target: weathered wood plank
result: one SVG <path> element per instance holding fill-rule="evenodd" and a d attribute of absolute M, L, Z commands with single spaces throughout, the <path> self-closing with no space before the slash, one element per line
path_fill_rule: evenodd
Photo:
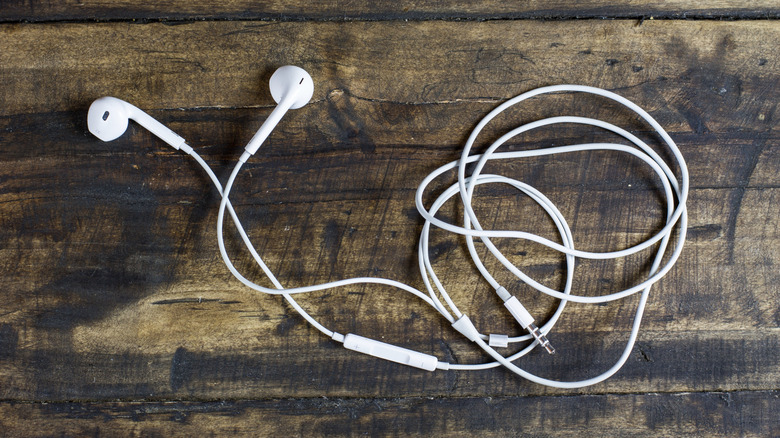
<path fill-rule="evenodd" d="M 287 0 L 255 2 L 247 0 L 231 0 L 217 3 L 204 1 L 170 1 L 152 4 L 136 1 L 114 1 L 109 4 L 92 0 L 78 1 L 47 2 L 33 1 L 5 3 L 0 11 L 0 21 L 105 20 L 161 20 L 214 19 L 266 20 L 333 20 L 337 21 L 356 20 L 504 19 L 533 18 L 564 19 L 579 18 L 738 18 L 776 18 L 780 13 L 777 3 L 769 0 L 752 1 L 748 4 L 734 0 L 723 0 L 704 2 L 686 2 L 681 0 L 658 2 L 647 0 L 620 3 L 616 4 L 600 0 L 579 1 L 575 4 L 558 0 L 545 1 L 503 2 L 495 0 L 479 2 L 460 1 L 353 1 L 347 2 L 325 1 L 303 4 Z"/>
<path fill-rule="evenodd" d="M 581 436 L 585 429 L 589 435 L 622 437 L 637 436 L 730 436 L 765 437 L 780 434 L 779 399 L 777 391 L 742 392 L 551 397 L 359 399 L 326 398 L 262 400 L 256 401 L 109 403 L 1 403 L 0 410 L 4 432 L 14 436 L 67 435 L 87 436 L 118 435 L 168 436 L 172 435 L 263 436 L 291 435 L 296 436 L 475 436 Z"/>
<path fill-rule="evenodd" d="M 21 346 L 0 364 L 3 386 L 0 391 L 4 399 L 57 401 L 80 400 L 221 399 L 225 398 L 250 399 L 295 395 L 299 397 L 352 397 L 356 395 L 391 397 L 455 397 L 482 394 L 488 396 L 669 392 L 736 390 L 759 390 L 775 387 L 778 379 L 776 354 L 780 341 L 777 329 L 753 331 L 645 331 L 627 364 L 617 375 L 597 386 L 575 391 L 561 391 L 533 385 L 502 370 L 474 372 L 452 371 L 431 373 L 361 355 L 353 354 L 311 332 L 299 318 L 279 316 L 275 320 L 256 318 L 267 325 L 276 324 L 268 333 L 260 323 L 253 331 L 255 338 L 272 338 L 251 342 L 248 327 L 238 327 L 221 335 L 237 339 L 232 349 L 199 348 L 196 338 L 182 337 L 181 344 L 190 345 L 158 353 L 144 353 L 146 346 L 134 350 L 125 345 L 96 344 L 94 350 L 78 351 L 78 346 L 34 350 Z M 570 380 L 590 377 L 608 369 L 620 355 L 627 333 L 585 332 L 555 332 L 554 341 L 561 356 L 549 357 L 536 353 L 517 362 L 523 368 L 549 378 Z M 441 330 L 444 340 L 422 335 L 420 339 L 405 339 L 389 330 L 374 336 L 461 363 L 481 363 L 485 358 L 459 339 L 452 330 Z M 224 305 L 218 301 L 196 306 L 184 304 L 190 312 L 197 312 L 204 325 L 214 318 L 212 308 Z M 268 304 L 262 312 L 283 312 L 280 305 Z M 409 322 L 414 316 L 401 322 L 411 328 L 433 324 Z M 152 334 L 145 342 L 170 342 Z M 126 336 L 128 344 L 134 342 L 134 332 Z M 204 334 L 202 344 L 214 341 Z M 172 328 L 174 335 L 183 330 Z M 140 329 L 128 326 L 127 331 Z"/>
<path fill-rule="evenodd" d="M 279 23 L 203 22 L 178 25 L 84 24 L 7 25 L 0 27 L 0 57 L 3 82 L 1 115 L 67 110 L 87 105 L 98 95 L 115 94 L 145 109 L 268 107 L 267 79 L 277 66 L 292 62 L 306 66 L 316 80 L 314 102 L 330 101 L 339 110 L 333 114 L 312 113 L 316 104 L 303 109 L 309 127 L 333 119 L 345 137 L 377 125 L 394 126 L 397 122 L 387 114 L 383 119 L 348 118 L 350 101 L 340 102 L 344 94 L 357 99 L 414 104 L 459 105 L 463 100 L 497 102 L 537 86 L 559 83 L 580 83 L 616 90 L 656 114 L 667 129 L 706 135 L 736 127 L 768 132 L 774 125 L 773 117 L 778 87 L 778 60 L 773 42 L 780 39 L 780 25 L 773 21 L 709 22 L 647 22 L 641 25 L 623 21 L 522 22 L 500 21 L 479 23 Z M 417 120 L 413 130 L 395 129 L 395 142 L 420 144 L 417 135 L 432 131 L 430 120 Z M 461 127 L 473 126 L 475 119 L 471 114 L 456 115 Z M 608 105 L 598 115 L 610 114 Z"/>

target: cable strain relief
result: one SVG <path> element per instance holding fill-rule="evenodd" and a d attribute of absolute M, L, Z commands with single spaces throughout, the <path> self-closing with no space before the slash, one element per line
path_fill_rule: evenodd
<path fill-rule="evenodd" d="M 179 147 L 178 149 L 188 154 L 190 154 L 193 152 L 193 148 L 186 144 L 187 143 L 182 143 Z"/>
<path fill-rule="evenodd" d="M 333 332 L 332 336 L 331 337 L 332 340 L 342 343 L 344 343 L 345 337 L 346 336 L 337 332 Z"/>
<path fill-rule="evenodd" d="M 508 348 L 509 342 L 508 335 L 502 334 L 489 334 L 489 340 L 488 345 L 495 348 Z"/>
<path fill-rule="evenodd" d="M 517 299 L 517 298 L 513 296 L 504 302 L 504 305 L 520 325 L 524 328 L 528 328 L 528 326 L 534 322 L 534 318 Z"/>
<path fill-rule="evenodd" d="M 250 152 L 246 151 L 244 151 L 244 152 L 239 159 L 240 162 L 242 163 L 246 163 L 247 161 L 252 155 Z"/>
<path fill-rule="evenodd" d="M 449 370 L 450 368 L 450 363 L 446 362 L 438 362 L 436 366 L 436 369 L 441 370 Z"/>
<path fill-rule="evenodd" d="M 496 292 L 503 302 L 511 298 L 511 294 L 502 286 L 498 286 L 500 287 L 496 289 Z"/>
<path fill-rule="evenodd" d="M 480 339 L 480 334 L 475 327 L 467 315 L 463 314 L 456 322 L 452 324 L 453 328 L 462 334 L 468 339 L 473 342 L 476 342 L 479 337 Z"/>

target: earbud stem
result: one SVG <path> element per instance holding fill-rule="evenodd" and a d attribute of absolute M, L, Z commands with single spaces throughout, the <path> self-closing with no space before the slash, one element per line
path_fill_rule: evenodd
<path fill-rule="evenodd" d="M 260 128 L 245 147 L 246 152 L 253 156 L 262 144 L 267 138 L 286 112 L 290 109 L 295 100 L 295 93 L 289 93 L 276 107 L 268 117 Z"/>
<path fill-rule="evenodd" d="M 178 150 L 185 143 L 185 139 L 175 133 L 170 129 L 150 116 L 146 113 L 138 108 L 130 104 L 126 104 L 130 107 L 130 113 L 129 118 L 136 121 L 140 125 L 144 127 L 174 148 Z"/>

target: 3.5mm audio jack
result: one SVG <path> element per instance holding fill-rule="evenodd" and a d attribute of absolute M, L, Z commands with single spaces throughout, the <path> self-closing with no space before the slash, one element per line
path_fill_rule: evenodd
<path fill-rule="evenodd" d="M 555 354 L 555 350 L 552 346 L 547 338 L 534 323 L 530 323 L 526 328 L 530 333 L 549 354 Z"/>
<path fill-rule="evenodd" d="M 505 306 L 522 327 L 528 331 L 549 354 L 554 354 L 556 350 L 552 346 L 547 338 L 534 323 L 534 319 L 521 303 L 504 288 L 500 286 L 496 291 L 499 296 L 504 302 Z"/>

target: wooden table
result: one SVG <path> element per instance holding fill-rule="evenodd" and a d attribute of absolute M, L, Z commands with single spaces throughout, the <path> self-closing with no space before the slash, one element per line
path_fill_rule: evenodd
<path fill-rule="evenodd" d="M 633 2 L 628 6 L 588 0 L 575 9 L 566 2 L 326 2 L 315 5 L 239 0 L 212 4 L 172 1 L 154 6 L 131 2 L 4 2 L 0 8 L 0 298 L 0 435 L 222 435 L 609 436 L 662 435 L 780 436 L 780 309 L 780 141 L 778 133 L 780 11 L 777 2 Z M 680 261 L 652 291 L 639 338 L 625 367 L 606 382 L 578 390 L 557 390 L 530 383 L 504 370 L 427 372 L 349 352 L 310 327 L 280 298 L 253 293 L 232 277 L 223 264 L 216 245 L 217 192 L 191 158 L 168 147 L 134 123 L 116 142 L 102 143 L 86 130 L 87 107 L 94 98 L 111 94 L 137 105 L 185 137 L 225 181 L 244 145 L 274 106 L 266 84 L 275 67 L 297 64 L 311 72 L 317 86 L 311 104 L 288 115 L 240 175 L 231 198 L 259 252 L 286 286 L 299 286 L 354 276 L 385 276 L 422 288 L 415 248 L 423 222 L 414 206 L 415 187 L 432 169 L 457 158 L 474 124 L 501 101 L 541 85 L 572 83 L 608 88 L 646 108 L 674 137 L 687 160 L 691 175 L 688 238 Z M 556 203 L 572 227 L 578 247 L 602 252 L 641 242 L 663 225 L 659 185 L 645 168 L 616 154 L 596 152 L 515 161 L 490 168 L 537 186 Z M 302 306 L 334 331 L 352 332 L 426 352 L 454 363 L 476 363 L 486 359 L 429 307 L 412 296 L 384 286 L 353 286 L 299 297 Z M 572 305 L 550 336 L 559 352 L 553 357 L 536 350 L 517 363 L 551 378 L 576 379 L 604 372 L 621 353 L 639 298 L 635 296 L 603 305 Z M 515 334 L 518 328 L 500 311 L 500 303 L 468 259 L 464 239 L 433 231 L 432 262 L 456 302 L 487 332 Z M 656 138 L 635 117 L 601 99 L 580 95 L 556 95 L 530 103 L 496 122 L 477 145 L 479 151 L 504 130 L 521 122 L 563 113 L 605 118 L 652 140 Z M 481 190 L 476 212 L 493 228 L 513 227 L 556 237 L 548 217 L 528 199 L 502 186 Z M 647 252 L 618 261 L 578 263 L 576 293 L 595 295 L 620 290 L 647 274 Z M 505 239 L 498 244 L 520 268 L 551 288 L 563 285 L 563 258 L 536 245 Z M 566 126 L 516 138 L 506 148 L 516 150 L 612 138 L 588 128 Z M 487 265 L 542 320 L 553 312 L 556 302 L 524 287 L 487 257 Z M 229 226 L 227 246 L 242 273 L 269 286 Z M 453 203 L 442 214 L 456 221 L 463 211 Z"/>

